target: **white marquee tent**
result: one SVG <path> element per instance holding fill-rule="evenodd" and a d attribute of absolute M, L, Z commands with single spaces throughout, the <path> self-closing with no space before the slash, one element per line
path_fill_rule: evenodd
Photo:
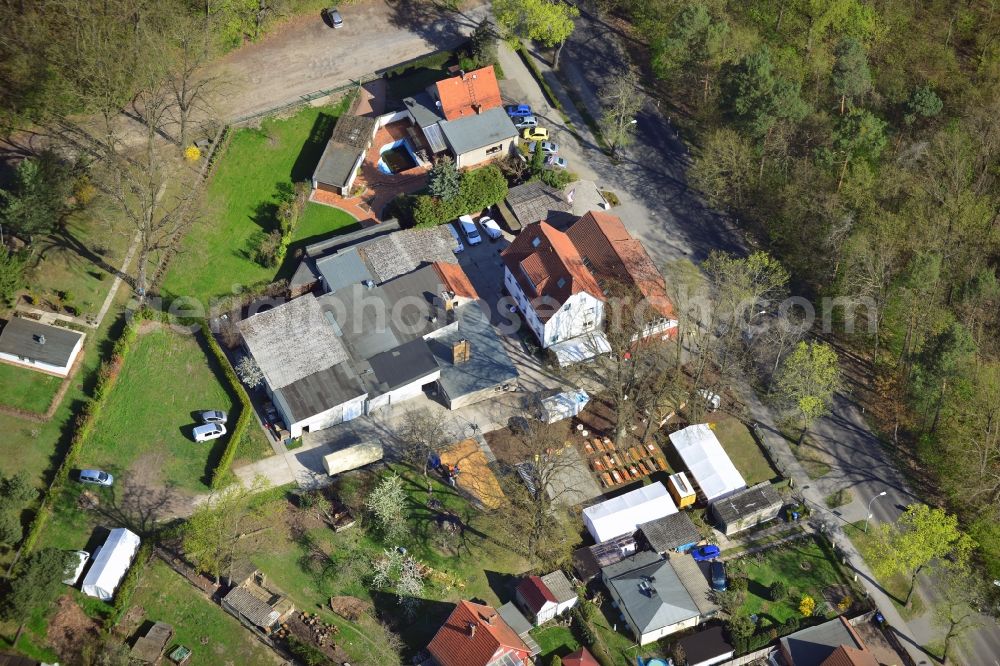
<path fill-rule="evenodd" d="M 714 433 L 707 424 L 696 424 L 673 433 L 668 437 L 693 478 L 709 502 L 732 494 L 747 487 L 745 480 L 733 464 Z"/>
<path fill-rule="evenodd" d="M 107 539 L 96 555 L 89 570 L 82 583 L 82 591 L 87 595 L 109 601 L 113 598 L 115 590 L 127 572 L 140 545 L 140 537 L 125 528 L 117 528 L 111 530 Z"/>
<path fill-rule="evenodd" d="M 663 484 L 657 482 L 589 507 L 583 510 L 583 517 L 588 530 L 598 544 L 618 536 L 635 532 L 638 524 L 648 522 L 677 512 L 677 508 Z"/>

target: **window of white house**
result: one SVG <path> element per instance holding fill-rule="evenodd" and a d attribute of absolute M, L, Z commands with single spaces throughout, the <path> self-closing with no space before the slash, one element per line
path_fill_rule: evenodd
<path fill-rule="evenodd" d="M 502 149 L 502 143 L 501 145 L 497 145 L 489 148 L 485 151 L 487 155 L 491 155 L 501 151 Z"/>

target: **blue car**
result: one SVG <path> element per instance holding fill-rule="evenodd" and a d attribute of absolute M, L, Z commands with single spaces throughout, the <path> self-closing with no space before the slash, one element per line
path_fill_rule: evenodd
<path fill-rule="evenodd" d="M 726 591 L 728 586 L 726 568 L 724 562 L 712 561 L 710 568 L 710 572 L 711 580 L 710 585 L 712 590 L 719 591 Z"/>
<path fill-rule="evenodd" d="M 717 545 L 708 545 L 692 549 L 692 555 L 696 561 L 707 561 L 712 560 L 718 557 L 721 551 Z"/>
<path fill-rule="evenodd" d="M 510 105 L 505 108 L 508 115 L 513 118 L 522 118 L 533 115 L 531 107 L 528 105 Z"/>

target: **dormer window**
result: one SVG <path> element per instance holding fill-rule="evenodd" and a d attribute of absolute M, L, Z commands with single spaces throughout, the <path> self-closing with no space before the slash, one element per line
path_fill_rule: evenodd
<path fill-rule="evenodd" d="M 539 237 L 536 237 L 531 240 L 532 247 L 536 248 L 540 246 L 541 241 Z"/>
<path fill-rule="evenodd" d="M 558 289 L 559 288 L 563 288 L 566 284 L 566 279 L 562 277 L 560 277 L 557 282 Z"/>

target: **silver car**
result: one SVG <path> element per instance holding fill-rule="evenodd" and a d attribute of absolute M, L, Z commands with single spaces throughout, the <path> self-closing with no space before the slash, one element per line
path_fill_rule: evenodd
<path fill-rule="evenodd" d="M 227 423 L 227 413 L 219 410 L 205 410 L 197 414 L 198 419 L 203 423 L 207 424 L 210 423 Z"/>
<path fill-rule="evenodd" d="M 113 485 L 114 478 L 111 474 L 104 471 L 86 469 L 80 471 L 78 479 L 81 483 L 87 483 L 109 487 Z"/>
<path fill-rule="evenodd" d="M 331 24 L 334 29 L 338 29 L 343 27 L 343 20 L 337 8 L 330 8 L 326 10 L 327 16 Z"/>

